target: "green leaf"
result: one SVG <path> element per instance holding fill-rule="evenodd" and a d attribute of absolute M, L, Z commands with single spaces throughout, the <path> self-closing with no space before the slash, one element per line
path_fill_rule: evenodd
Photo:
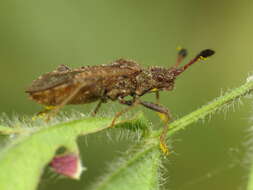
<path fill-rule="evenodd" d="M 253 190 L 253 164 L 250 169 L 248 182 L 247 186 L 247 190 Z"/>
<path fill-rule="evenodd" d="M 28 133 L 18 137 L 11 142 L 0 154 L 0 190 L 33 190 L 37 187 L 39 180 L 44 168 L 53 158 L 58 148 L 65 147 L 68 152 L 78 154 L 78 148 L 76 144 L 76 138 L 80 135 L 86 135 L 106 129 L 110 124 L 113 118 L 100 118 L 89 118 L 68 122 L 58 124 L 54 126 L 36 128 L 30 129 Z M 138 118 L 124 123 L 127 125 L 131 124 L 132 125 L 142 125 L 141 119 Z M 124 126 L 124 124 L 118 125 L 119 126 Z"/>
<path fill-rule="evenodd" d="M 122 156 L 120 160 L 110 167 L 112 171 L 108 172 L 106 176 L 99 180 L 100 181 L 89 189 L 92 190 L 150 190 L 159 190 L 160 177 L 160 173 L 159 171 L 161 163 L 161 153 L 157 146 L 151 145 L 147 144 L 142 144 L 138 147 L 134 147 L 132 151 L 128 151 L 125 156 Z M 157 141 L 155 144 L 157 145 Z"/>
<path fill-rule="evenodd" d="M 18 134 L 24 132 L 25 130 L 21 128 L 15 128 L 7 127 L 0 125 L 0 134 L 3 135 Z"/>
<path fill-rule="evenodd" d="M 57 149 L 61 147 L 66 147 L 68 152 L 78 156 L 78 149 L 75 140 L 80 135 L 86 135 L 106 129 L 111 122 L 111 118 L 88 118 L 85 119 L 62 123 L 51 127 L 29 128 L 23 131 L 16 132 L 16 128 L 8 128 L 0 125 L 0 131 L 4 134 L 10 134 L 21 133 L 22 135 L 12 141 L 0 154 L 0 190 L 32 190 L 36 188 L 44 168 L 53 158 Z M 124 156 L 125 159 L 115 166 L 112 171 L 107 174 L 102 180 L 91 188 L 95 190 L 107 190 L 121 189 L 126 190 L 159 189 L 159 181 L 160 151 L 158 147 L 161 130 L 151 131 L 139 147 Z M 253 91 L 253 81 L 251 76 L 246 83 L 238 88 L 234 89 L 197 110 L 171 123 L 167 137 L 171 137 L 174 133 L 187 127 L 192 123 L 204 118 L 208 115 L 213 114 L 217 111 L 223 108 L 234 104 L 234 102 Z M 147 128 L 146 120 L 142 119 L 136 119 L 117 126 L 132 129 L 140 129 Z M 67 158 L 72 158 L 70 153 L 67 157 L 58 159 L 62 161 Z M 249 183 L 248 190 L 253 186 Z"/>

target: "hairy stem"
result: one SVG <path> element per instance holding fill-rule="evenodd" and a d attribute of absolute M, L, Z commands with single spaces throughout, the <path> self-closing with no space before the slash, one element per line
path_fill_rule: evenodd
<path fill-rule="evenodd" d="M 207 105 L 203 106 L 195 111 L 169 124 L 170 129 L 167 134 L 167 138 L 171 136 L 176 132 L 195 122 L 205 118 L 208 115 L 213 114 L 217 111 L 220 110 L 226 106 L 229 106 L 234 104 L 234 102 L 239 100 L 240 98 L 245 96 L 250 93 L 253 89 L 253 80 L 248 79 L 246 83 L 237 88 L 233 89 L 221 96 L 215 99 Z M 160 136 L 161 132 L 162 131 L 155 131 L 157 132 L 153 132 L 152 137 L 156 137 Z"/>
<path fill-rule="evenodd" d="M 109 168 L 113 168 L 113 170 L 108 172 L 103 178 L 99 179 L 98 183 L 93 184 L 93 186 L 87 189 L 92 190 L 113 190 L 120 189 L 125 190 L 130 189 L 134 190 L 151 189 L 158 190 L 160 185 L 159 184 L 159 170 L 161 158 L 159 157 L 161 156 L 160 152 L 156 147 L 149 143 L 145 143 L 132 147 L 131 151 L 128 150 L 127 154 L 123 158 L 119 159 L 121 163 L 116 163 Z"/>

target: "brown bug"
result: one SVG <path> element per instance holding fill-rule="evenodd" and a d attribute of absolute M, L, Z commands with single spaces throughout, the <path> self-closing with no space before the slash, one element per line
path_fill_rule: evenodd
<path fill-rule="evenodd" d="M 165 141 L 166 134 L 168 130 L 168 122 L 171 117 L 168 109 L 159 104 L 159 91 L 169 91 L 173 90 L 175 78 L 186 70 L 191 65 L 198 61 L 206 58 L 214 54 L 214 50 L 207 49 L 202 51 L 194 58 L 190 62 L 183 66 L 179 66 L 182 61 L 186 56 L 187 52 L 184 48 L 179 51 L 176 64 L 170 68 L 164 68 L 155 66 L 147 68 L 143 68 L 138 64 L 133 61 L 121 59 L 109 64 L 94 66 L 86 66 L 76 69 L 71 69 L 64 65 L 60 65 L 57 69 L 52 72 L 47 73 L 41 76 L 36 80 L 32 84 L 25 92 L 29 94 L 30 98 L 39 103 L 54 108 L 51 113 L 56 113 L 62 107 L 67 104 L 84 104 L 99 101 L 93 112 L 94 116 L 96 114 L 102 103 L 106 103 L 108 100 L 117 101 L 122 104 L 130 106 L 120 112 L 117 112 L 110 126 L 114 126 L 116 119 L 136 105 L 141 105 L 162 114 L 165 122 L 164 128 L 161 136 L 160 137 L 160 147 L 164 153 L 168 153 L 168 150 Z M 156 103 L 143 101 L 139 98 L 147 93 L 156 93 Z M 132 100 L 125 100 L 125 96 L 131 96 Z"/>

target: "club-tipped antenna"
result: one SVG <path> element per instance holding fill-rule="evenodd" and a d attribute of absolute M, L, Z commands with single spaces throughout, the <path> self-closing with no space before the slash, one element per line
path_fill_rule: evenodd
<path fill-rule="evenodd" d="M 175 74 L 177 75 L 181 74 L 183 72 L 189 67 L 193 64 L 201 60 L 207 60 L 205 59 L 211 56 L 216 52 L 210 49 L 207 49 L 202 51 L 196 56 L 195 57 L 195 58 L 191 60 L 191 61 L 180 68 L 179 68 L 177 73 Z M 177 63 L 176 65 L 178 65 Z"/>
<path fill-rule="evenodd" d="M 188 54 L 187 50 L 183 48 L 179 48 L 178 54 L 177 58 L 176 63 L 174 66 L 175 68 L 179 66 L 187 55 Z"/>

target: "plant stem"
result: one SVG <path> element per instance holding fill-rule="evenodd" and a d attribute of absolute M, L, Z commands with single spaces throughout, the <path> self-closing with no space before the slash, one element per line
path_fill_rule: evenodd
<path fill-rule="evenodd" d="M 253 80 L 247 80 L 247 82 L 239 87 L 231 90 L 223 95 L 213 100 L 213 101 L 206 105 L 177 120 L 169 124 L 170 129 L 167 134 L 167 138 L 169 137 L 176 132 L 195 122 L 205 118 L 206 116 L 214 113 L 219 110 L 220 110 L 225 107 L 223 106 L 228 106 L 232 105 L 242 97 L 245 96 L 250 93 L 253 89 Z M 152 135 L 153 137 L 157 137 L 161 135 L 161 131 L 154 131 Z"/>

